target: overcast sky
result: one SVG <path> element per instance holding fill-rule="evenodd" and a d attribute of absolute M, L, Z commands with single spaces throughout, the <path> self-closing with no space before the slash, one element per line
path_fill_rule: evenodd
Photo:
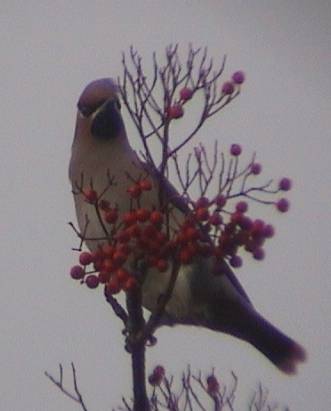
<path fill-rule="evenodd" d="M 288 404 L 292 410 L 326 410 L 331 408 L 330 382 L 330 308 L 330 205 L 331 173 L 330 166 L 331 6 L 329 0 L 163 1 L 16 1 L 2 0 L 0 13 L 1 71 L 0 127 L 1 137 L 0 164 L 2 273 L 0 283 L 0 337 L 1 410 L 40 411 L 76 410 L 77 406 L 57 391 L 43 375 L 44 369 L 56 374 L 58 362 L 62 362 L 69 374 L 71 360 L 76 363 L 81 388 L 90 410 L 107 410 L 119 403 L 121 396 L 130 394 L 129 359 L 122 348 L 121 326 L 103 300 L 101 291 L 90 291 L 71 280 L 67 274 L 76 257 L 71 248 L 77 241 L 66 223 L 75 219 L 67 172 L 74 127 L 77 99 L 84 86 L 94 78 L 120 75 L 121 52 L 133 44 L 140 50 L 147 64 L 154 50 L 161 54 L 166 45 L 177 41 L 184 51 L 190 41 L 196 46 L 208 46 L 210 54 L 217 61 L 227 54 L 227 75 L 238 69 L 246 71 L 247 79 L 241 96 L 208 125 L 200 137 L 207 145 L 217 139 L 225 149 L 233 142 L 242 144 L 247 155 L 256 150 L 267 177 L 290 176 L 294 182 L 294 190 L 289 194 L 292 206 L 289 215 L 267 214 L 277 228 L 277 235 L 267 246 L 267 258 L 263 263 L 247 262 L 238 275 L 255 305 L 265 316 L 304 345 L 309 352 L 309 360 L 294 378 L 284 377 L 251 347 L 232 338 L 203 330 L 182 328 L 159 331 L 159 344 L 148 352 L 147 369 L 160 362 L 177 377 L 188 364 L 207 373 L 214 365 L 222 380 L 229 381 L 231 369 L 239 376 L 238 409 L 243 410 L 259 380 L 270 389 L 272 399 Z M 130 139 L 135 145 L 135 132 L 126 114 Z"/>

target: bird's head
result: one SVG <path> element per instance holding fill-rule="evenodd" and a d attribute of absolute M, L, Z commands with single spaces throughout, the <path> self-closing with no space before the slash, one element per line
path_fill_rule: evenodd
<path fill-rule="evenodd" d="M 85 127 L 88 127 L 92 137 L 99 140 L 109 140 L 114 138 L 119 135 L 124 128 L 122 117 L 120 113 L 120 103 L 117 92 L 118 88 L 113 79 L 109 78 L 104 78 L 93 81 L 86 86 L 81 95 L 77 103 L 79 121 L 84 123 Z"/>

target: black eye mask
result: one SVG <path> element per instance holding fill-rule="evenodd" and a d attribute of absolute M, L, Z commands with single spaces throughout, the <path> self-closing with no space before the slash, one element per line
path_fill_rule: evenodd
<path fill-rule="evenodd" d="M 97 114 L 93 120 L 91 127 L 91 132 L 94 137 L 105 140 L 115 138 L 123 128 L 123 123 L 122 118 L 118 110 L 116 101 L 111 100 L 107 102 Z"/>

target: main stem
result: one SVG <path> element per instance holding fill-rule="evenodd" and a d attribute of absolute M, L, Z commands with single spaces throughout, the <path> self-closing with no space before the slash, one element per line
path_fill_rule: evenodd
<path fill-rule="evenodd" d="M 149 402 L 146 389 L 145 360 L 145 341 L 143 338 L 139 338 L 143 333 L 145 323 L 144 320 L 142 306 L 142 301 L 141 288 L 133 290 L 127 294 L 127 307 L 129 319 L 128 318 L 129 332 L 129 348 L 131 355 L 133 384 L 134 404 L 133 411 L 150 411 Z"/>

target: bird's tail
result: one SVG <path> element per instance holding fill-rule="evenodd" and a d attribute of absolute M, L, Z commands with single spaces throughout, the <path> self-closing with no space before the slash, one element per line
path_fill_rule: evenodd
<path fill-rule="evenodd" d="M 297 364 L 306 360 L 306 353 L 303 347 L 279 330 L 255 311 L 251 315 L 252 324 L 247 336 L 247 340 L 261 352 L 282 371 L 287 374 L 295 374 L 297 370 Z"/>
<path fill-rule="evenodd" d="M 265 319 L 250 305 L 232 304 L 221 304 L 221 313 L 218 309 L 218 314 L 206 325 L 215 330 L 225 332 L 248 342 L 267 357 L 273 364 L 286 374 L 295 374 L 297 370 L 297 364 L 306 360 L 306 353 L 303 347 L 287 336 Z"/>

